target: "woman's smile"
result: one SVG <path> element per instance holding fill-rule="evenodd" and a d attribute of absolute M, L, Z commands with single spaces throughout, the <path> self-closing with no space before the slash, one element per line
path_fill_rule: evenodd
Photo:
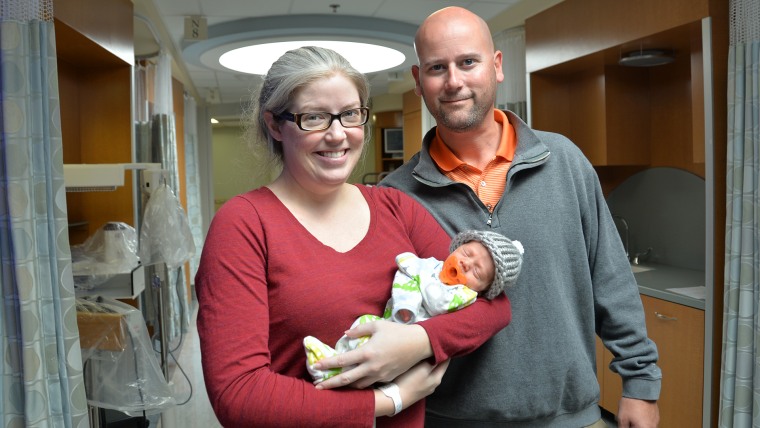
<path fill-rule="evenodd" d="M 336 159 L 340 158 L 346 155 L 348 151 L 347 149 L 342 149 L 344 150 L 336 151 L 321 151 L 317 152 L 318 155 L 329 158 Z"/>

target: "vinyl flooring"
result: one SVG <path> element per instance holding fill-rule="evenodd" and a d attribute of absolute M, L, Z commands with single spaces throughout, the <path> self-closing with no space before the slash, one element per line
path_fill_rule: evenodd
<path fill-rule="evenodd" d="M 163 428 L 214 428 L 221 427 L 212 410 L 205 388 L 202 371 L 199 343 L 196 326 L 197 304 L 193 303 L 193 310 L 188 331 L 183 337 L 181 347 L 172 353 L 176 359 L 169 358 L 169 372 L 171 377 L 170 384 L 178 405 L 162 414 L 159 426 Z"/>

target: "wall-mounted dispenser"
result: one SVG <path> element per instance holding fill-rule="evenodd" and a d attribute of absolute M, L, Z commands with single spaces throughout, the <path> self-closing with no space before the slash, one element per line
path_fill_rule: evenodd
<path fill-rule="evenodd" d="M 83 192 L 106 191 L 114 191 L 116 188 L 124 185 L 125 170 L 160 170 L 162 166 L 158 163 L 128 163 L 126 164 L 64 164 L 64 179 L 67 192 Z"/>

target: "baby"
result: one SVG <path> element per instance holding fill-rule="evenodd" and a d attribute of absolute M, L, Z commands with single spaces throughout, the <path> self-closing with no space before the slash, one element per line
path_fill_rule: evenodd
<path fill-rule="evenodd" d="M 450 245 L 450 254 L 444 262 L 432 258 L 422 259 L 408 252 L 396 256 L 397 271 L 392 284 L 392 295 L 386 306 L 382 318 L 375 315 L 362 315 L 352 324 L 352 328 L 357 325 L 382 319 L 405 324 L 421 321 L 440 314 L 456 311 L 472 304 L 480 293 L 488 299 L 496 298 L 506 287 L 514 285 L 520 272 L 524 250 L 519 241 L 513 241 L 498 233 L 487 231 L 465 231 L 456 235 Z M 355 349 L 369 340 L 369 336 L 351 339 L 344 335 L 336 344 L 334 349 L 310 335 L 303 339 L 307 358 L 307 369 L 317 383 L 336 375 L 350 367 L 325 370 L 317 370 L 312 366 L 321 359 Z"/>

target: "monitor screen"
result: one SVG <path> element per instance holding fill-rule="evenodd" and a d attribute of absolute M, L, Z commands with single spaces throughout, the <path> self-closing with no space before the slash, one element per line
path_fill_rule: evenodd
<path fill-rule="evenodd" d="M 403 128 L 385 128 L 384 131 L 384 152 L 390 155 L 397 154 L 403 154 Z"/>

